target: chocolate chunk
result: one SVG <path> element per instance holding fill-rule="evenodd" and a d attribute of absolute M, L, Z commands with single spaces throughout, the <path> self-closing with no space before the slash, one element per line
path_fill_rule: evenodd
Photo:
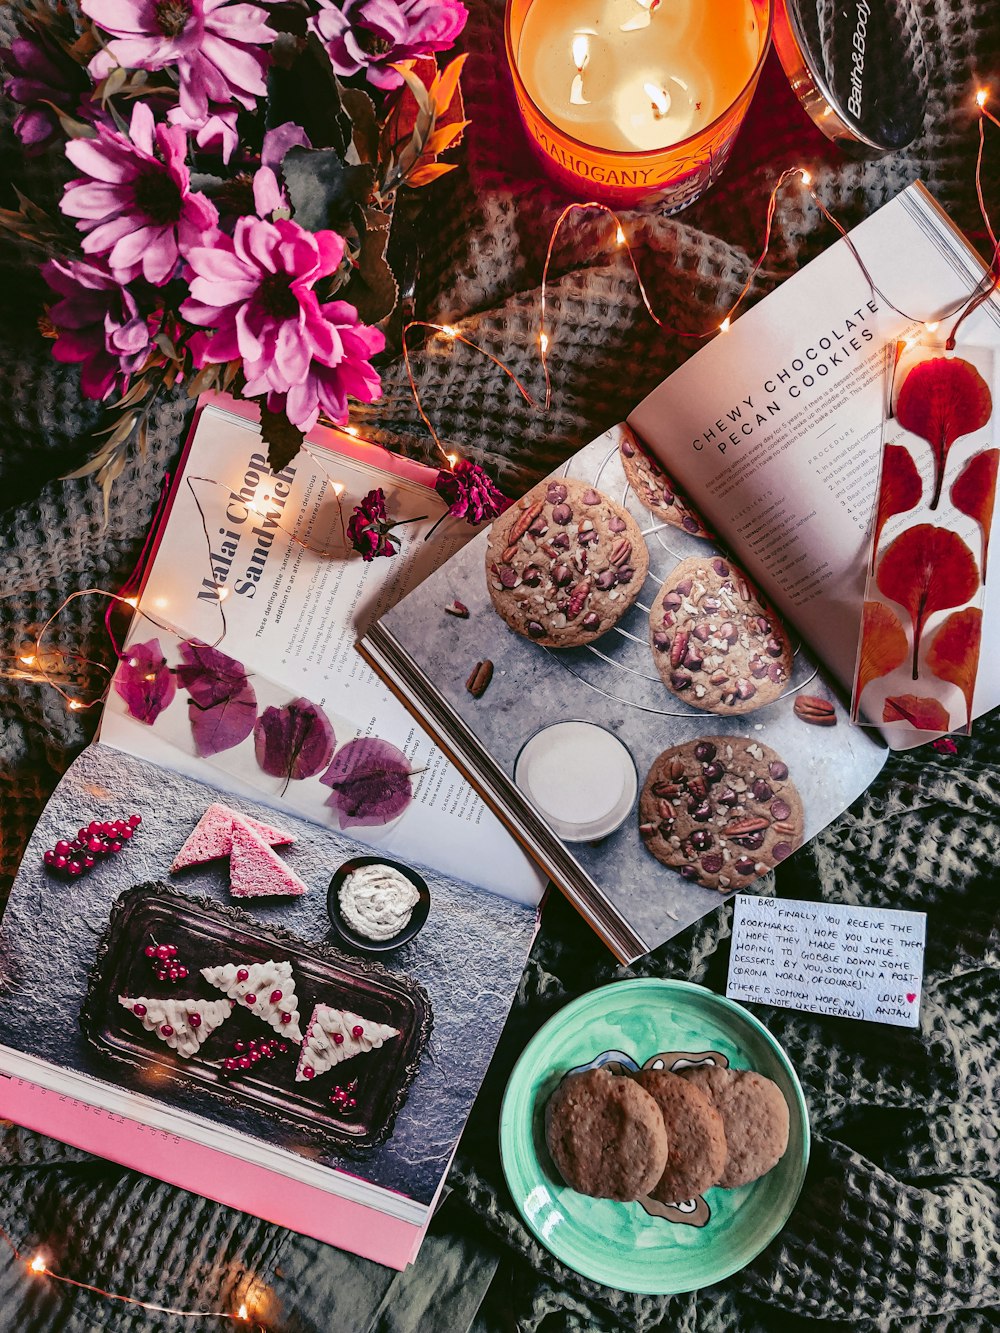
<path fill-rule="evenodd" d="M 775 820 L 784 820 L 788 818 L 791 813 L 791 809 L 788 803 L 779 798 L 772 801 L 770 808 L 770 812 Z"/>
<path fill-rule="evenodd" d="M 780 761 L 776 761 L 769 764 L 769 773 L 772 779 L 778 781 L 783 781 L 787 779 L 789 775 L 789 770 L 786 764 Z"/>
<path fill-rule="evenodd" d="M 779 862 L 787 858 L 792 853 L 793 849 L 791 844 L 787 842 L 777 842 L 771 850 L 771 854 L 774 860 Z"/>
<path fill-rule="evenodd" d="M 553 508 L 551 518 L 556 523 L 565 526 L 571 522 L 573 515 L 572 507 L 568 504 L 564 503 L 559 503 Z"/>
<path fill-rule="evenodd" d="M 707 762 L 715 759 L 717 752 L 717 748 L 712 742 L 706 741 L 700 741 L 695 744 L 694 751 L 695 758 L 701 762 Z"/>
<path fill-rule="evenodd" d="M 770 799 L 773 795 L 773 790 L 764 779 L 757 779 L 752 785 L 751 789 L 754 799 L 760 802 L 764 802 Z"/>

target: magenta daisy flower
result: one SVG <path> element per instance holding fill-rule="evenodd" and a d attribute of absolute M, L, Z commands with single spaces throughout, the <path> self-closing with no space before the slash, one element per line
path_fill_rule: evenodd
<path fill-rule="evenodd" d="M 459 0 L 319 0 L 320 11 L 308 19 L 308 28 L 323 41 L 335 72 L 345 78 L 364 71 L 368 82 L 384 90 L 397 88 L 404 82 L 392 65 L 404 60 L 450 48 L 464 27 L 469 12 Z"/>
<path fill-rule="evenodd" d="M 222 0 L 83 0 L 82 8 L 97 25 L 114 37 L 105 50 L 124 68 L 156 70 L 176 66 L 179 82 L 180 105 L 186 115 L 204 121 L 210 101 L 222 104 L 237 101 L 250 110 L 266 92 L 263 72 L 267 60 L 261 48 L 273 42 L 277 34 L 265 24 L 266 11 L 259 6 Z M 91 65 L 95 79 L 106 73 L 106 56 L 102 51 Z"/>
<path fill-rule="evenodd" d="M 344 254 L 344 241 L 333 231 L 308 232 L 292 220 L 267 221 L 246 215 L 237 220 L 232 238 L 219 233 L 209 245 L 195 246 L 187 256 L 191 272 L 190 297 L 181 307 L 182 318 L 214 332 L 200 346 L 199 361 L 215 363 L 243 360 L 246 380 L 256 386 L 252 392 L 284 393 L 305 379 L 313 356 L 327 364 L 340 353 L 337 331 L 324 315 L 313 284 L 336 271 Z"/>
<path fill-rule="evenodd" d="M 41 269 L 46 282 L 62 298 L 48 310 L 48 316 L 57 333 L 52 355 L 62 363 L 81 363 L 81 384 L 84 395 L 93 399 L 104 399 L 118 383 L 122 389 L 127 387 L 130 375 L 139 369 L 153 349 L 151 332 L 146 318 L 139 314 L 133 295 L 105 270 L 80 260 L 50 260 Z"/>
<path fill-rule="evenodd" d="M 43 30 L 32 30 L 28 35 L 16 37 L 8 48 L 0 48 L 0 63 L 10 76 L 2 85 L 3 91 L 10 99 L 23 107 L 13 121 L 13 128 L 30 156 L 39 153 L 62 134 L 56 108 L 77 116 L 89 114 L 90 108 L 82 112 L 80 107 L 90 90 L 90 82 L 81 66 L 68 55 L 53 37 Z"/>
<path fill-rule="evenodd" d="M 330 364 L 313 359 L 303 380 L 293 385 L 285 396 L 271 395 L 267 403 L 271 411 L 283 411 L 291 422 L 306 433 L 314 426 L 320 414 L 337 423 L 346 423 L 349 414 L 348 397 L 364 402 L 373 402 L 382 393 L 380 376 L 370 363 L 370 358 L 385 348 L 385 338 L 381 331 L 360 323 L 357 310 L 346 301 L 325 303 L 320 310 L 335 331 L 339 348 Z M 258 391 L 248 382 L 247 388 L 250 395 Z"/>
<path fill-rule="evenodd" d="M 204 196 L 190 190 L 190 175 L 184 163 L 187 141 L 183 128 L 154 125 L 152 113 L 146 105 L 138 101 L 133 110 L 129 136 L 99 124 L 97 138 L 72 140 L 64 149 L 71 162 L 87 175 L 68 183 L 59 206 L 65 215 L 79 219 L 77 228 L 86 233 L 81 247 L 86 255 L 105 255 L 116 278 L 127 283 L 141 273 L 149 282 L 160 286 L 172 277 L 179 256 L 213 230 L 219 217 L 213 204 Z"/>

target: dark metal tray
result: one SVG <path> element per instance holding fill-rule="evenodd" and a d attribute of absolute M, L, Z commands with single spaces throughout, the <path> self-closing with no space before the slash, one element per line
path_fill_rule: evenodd
<path fill-rule="evenodd" d="M 324 1137 L 346 1151 L 371 1148 L 386 1140 L 413 1080 L 433 1023 L 429 997 L 418 983 L 375 962 L 351 958 L 330 945 L 307 942 L 279 927 L 261 924 L 239 909 L 181 893 L 164 883 L 148 883 L 130 889 L 117 898 L 97 954 L 81 1016 L 82 1031 L 96 1050 L 139 1068 L 147 1085 L 161 1084 L 164 1071 L 230 1102 L 238 1101 L 275 1114 L 285 1122 Z M 400 1035 L 367 1054 L 345 1061 L 317 1080 L 295 1083 L 294 1073 L 300 1047 L 290 1040 L 288 1053 L 233 1073 L 224 1073 L 220 1065 L 235 1040 L 276 1036 L 274 1030 L 239 1004 L 194 1056 L 185 1060 L 137 1023 L 118 1002 L 118 995 L 218 999 L 223 994 L 204 980 L 198 969 L 230 962 L 252 963 L 271 960 L 291 962 L 299 1004 L 299 1024 L 303 1032 L 317 1001 L 398 1028 Z M 143 951 L 151 937 L 159 943 L 173 943 L 190 976 L 176 983 L 158 981 Z M 357 1078 L 356 1107 L 344 1114 L 335 1113 L 329 1099 L 334 1087 Z"/>

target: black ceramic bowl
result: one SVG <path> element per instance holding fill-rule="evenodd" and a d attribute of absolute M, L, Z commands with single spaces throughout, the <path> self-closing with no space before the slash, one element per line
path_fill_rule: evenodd
<path fill-rule="evenodd" d="M 428 886 L 421 876 L 407 866 L 383 856 L 372 855 L 353 858 L 340 866 L 330 882 L 327 901 L 328 913 L 335 931 L 342 941 L 354 949 L 369 953 L 384 953 L 400 947 L 414 938 L 426 922 L 430 906 L 430 896 Z M 385 940 L 373 940 L 355 931 L 344 919 L 339 902 L 339 891 L 346 877 L 355 870 L 368 865 L 385 865 L 397 870 L 411 882 L 419 894 L 419 898 L 405 927 L 395 935 Z"/>

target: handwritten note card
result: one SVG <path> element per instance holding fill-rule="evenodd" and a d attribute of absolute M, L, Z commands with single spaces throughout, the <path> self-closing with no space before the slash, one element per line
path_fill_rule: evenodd
<path fill-rule="evenodd" d="M 926 923 L 925 913 L 738 895 L 734 901 L 733 937 L 727 988 L 727 997 L 807 1011 L 901 1026 L 918 1026 Z"/>

